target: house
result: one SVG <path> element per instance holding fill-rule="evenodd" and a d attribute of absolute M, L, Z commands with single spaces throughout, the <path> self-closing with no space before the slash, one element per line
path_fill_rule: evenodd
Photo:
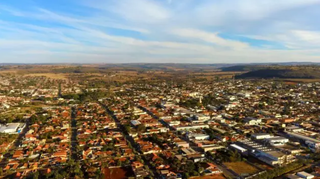
<path fill-rule="evenodd" d="M 247 117 L 249 118 L 245 118 L 244 121 L 246 125 L 260 125 L 262 123 L 262 119 L 252 118 L 254 117 Z"/>
<path fill-rule="evenodd" d="M 205 170 L 204 171 L 205 175 L 212 175 L 221 174 L 222 172 L 217 166 L 212 163 L 207 162 L 206 164 L 205 162 L 203 166 Z"/>
<path fill-rule="evenodd" d="M 177 147 L 188 148 L 190 147 L 188 142 L 184 141 L 179 141 L 175 143 Z"/>
<path fill-rule="evenodd" d="M 168 170 L 162 170 L 160 171 L 161 177 L 161 179 L 182 179 L 182 175 L 180 174 L 178 174 Z"/>
<path fill-rule="evenodd" d="M 55 152 L 53 155 L 53 157 L 56 157 L 67 158 L 67 151 L 58 151 L 60 152 Z"/>
<path fill-rule="evenodd" d="M 135 161 L 134 162 L 133 161 L 131 165 L 133 169 L 134 167 L 135 169 L 140 168 L 144 166 L 141 162 Z"/>
<path fill-rule="evenodd" d="M 133 172 L 134 172 L 136 178 L 137 176 L 137 178 L 140 177 L 138 178 L 142 177 L 142 178 L 147 176 L 149 175 L 149 171 L 148 173 L 147 171 L 144 167 L 144 165 L 140 162 L 136 161 L 131 164 Z"/>

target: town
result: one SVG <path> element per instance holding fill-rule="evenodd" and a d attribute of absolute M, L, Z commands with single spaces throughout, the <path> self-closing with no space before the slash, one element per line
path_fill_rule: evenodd
<path fill-rule="evenodd" d="M 271 79 L 234 79 L 234 73 L 203 76 L 197 72 L 186 72 L 179 75 L 165 76 L 169 74 L 147 70 L 136 72 L 118 70 L 107 74 L 81 73 L 73 73 L 67 77 L 61 77 L 56 74 L 28 75 L 16 73 L 0 73 L 0 178 L 52 178 L 56 179 L 69 178 L 98 178 L 113 179 L 138 178 L 171 179 L 221 179 L 228 178 L 251 179 L 266 179 L 273 178 L 304 179 L 320 178 L 320 81 L 290 82 Z"/>

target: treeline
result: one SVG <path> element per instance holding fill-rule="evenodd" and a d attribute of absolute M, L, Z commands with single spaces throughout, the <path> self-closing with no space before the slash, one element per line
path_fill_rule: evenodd
<path fill-rule="evenodd" d="M 291 163 L 287 165 L 282 167 L 278 167 L 271 170 L 269 170 L 264 173 L 254 177 L 253 179 L 272 179 L 276 177 L 280 176 L 287 173 L 300 168 L 303 167 L 305 162 L 301 161 L 296 162 L 292 163 Z"/>

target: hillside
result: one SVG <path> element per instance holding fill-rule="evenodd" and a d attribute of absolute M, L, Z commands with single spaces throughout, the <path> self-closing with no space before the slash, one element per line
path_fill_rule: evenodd
<path fill-rule="evenodd" d="M 266 79 L 271 78 L 290 78 L 295 79 L 293 78 L 300 79 L 320 79 L 320 69 L 313 68 L 309 69 L 302 68 L 290 69 L 291 68 L 283 69 L 273 69 L 269 68 L 267 69 L 263 69 L 251 71 L 240 75 L 236 76 L 237 79 L 248 79 L 262 78 Z"/>
<path fill-rule="evenodd" d="M 241 71 L 245 72 L 246 71 L 250 71 L 262 69 L 266 68 L 266 66 L 259 65 L 261 66 L 255 65 L 239 65 L 237 66 L 225 67 L 221 68 L 221 71 L 226 72 L 237 71 Z"/>
<path fill-rule="evenodd" d="M 236 71 L 252 71 L 264 69 L 290 69 L 301 68 L 303 69 L 308 68 L 312 68 L 316 67 L 316 68 L 320 67 L 320 63 L 304 62 L 289 62 L 285 63 L 259 63 L 255 63 L 238 65 L 228 66 L 222 66 L 220 69 L 220 70 L 225 72 Z"/>

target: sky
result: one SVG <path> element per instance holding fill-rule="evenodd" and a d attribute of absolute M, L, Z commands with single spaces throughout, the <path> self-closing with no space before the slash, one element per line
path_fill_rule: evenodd
<path fill-rule="evenodd" d="M 136 63 L 140 62 L 151 63 L 241 63 L 280 62 L 320 62 L 320 0 L 0 0 L 0 63 Z"/>

